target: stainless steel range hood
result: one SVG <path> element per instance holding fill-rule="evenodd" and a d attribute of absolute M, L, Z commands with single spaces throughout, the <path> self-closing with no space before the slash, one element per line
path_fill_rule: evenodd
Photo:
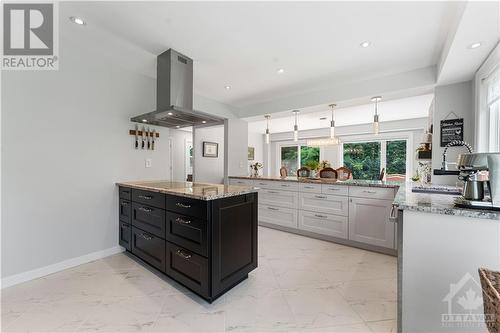
<path fill-rule="evenodd" d="M 131 121 L 172 128 L 178 128 L 194 126 L 209 126 L 223 124 L 225 119 L 199 111 L 193 110 L 193 60 L 172 49 L 169 49 L 157 57 L 157 107 L 155 111 L 147 113 L 131 118 Z"/>

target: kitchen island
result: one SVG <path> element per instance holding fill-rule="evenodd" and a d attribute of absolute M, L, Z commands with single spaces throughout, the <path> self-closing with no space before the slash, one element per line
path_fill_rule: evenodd
<path fill-rule="evenodd" d="M 485 332 L 480 282 L 478 268 L 482 267 L 494 270 L 500 270 L 500 211 L 455 208 L 454 203 L 455 195 L 445 194 L 413 193 L 410 184 L 399 189 L 394 202 L 397 208 L 398 252 L 398 332 Z"/>
<path fill-rule="evenodd" d="M 214 300 L 246 278 L 249 272 L 257 268 L 257 218 L 258 206 L 256 189 L 246 186 L 230 186 L 184 182 L 156 181 L 118 182 L 119 189 L 119 243 L 128 251 L 145 262 L 188 288 L 210 302 Z"/>

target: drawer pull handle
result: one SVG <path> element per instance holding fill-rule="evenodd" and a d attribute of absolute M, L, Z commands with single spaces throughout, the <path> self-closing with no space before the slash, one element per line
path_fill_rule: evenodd
<path fill-rule="evenodd" d="M 316 214 L 313 216 L 320 218 L 324 218 L 322 219 L 327 218 L 328 218 L 328 216 L 317 214 Z"/>
<path fill-rule="evenodd" d="M 280 209 L 272 207 L 268 207 L 269 210 L 277 211 Z"/>
<path fill-rule="evenodd" d="M 266 193 L 273 194 L 279 194 L 279 192 L 275 191 L 269 191 Z"/>
<path fill-rule="evenodd" d="M 127 193 L 125 194 L 131 193 L 127 190 L 122 190 L 122 193 Z"/>
<path fill-rule="evenodd" d="M 138 209 L 145 212 L 152 212 L 152 209 L 144 207 L 139 207 Z"/>
<path fill-rule="evenodd" d="M 183 224 L 188 225 L 186 224 L 191 224 L 191 221 L 189 220 L 185 220 L 181 218 L 176 218 L 175 222 L 180 223 L 178 224 Z"/>
<path fill-rule="evenodd" d="M 191 206 L 192 205 L 188 205 L 181 203 L 176 203 L 177 208 L 178 207 L 185 208 L 190 208 Z"/>
<path fill-rule="evenodd" d="M 374 191 L 365 190 L 362 192 L 366 193 L 371 194 L 375 194 L 378 192 Z"/>
<path fill-rule="evenodd" d="M 152 196 L 146 195 L 139 195 L 138 197 L 145 200 L 151 200 L 152 198 Z"/>
<path fill-rule="evenodd" d="M 266 185 L 266 183 L 257 183 L 260 185 Z"/>
<path fill-rule="evenodd" d="M 314 189 L 314 187 L 310 186 L 304 186 L 304 188 L 309 189 Z"/>
<path fill-rule="evenodd" d="M 328 190 L 333 191 L 338 191 L 341 189 L 335 188 L 328 188 Z"/>
<path fill-rule="evenodd" d="M 148 241 L 152 239 L 152 237 L 143 233 L 142 232 L 141 237 L 144 238 L 145 240 L 149 240 Z"/>
<path fill-rule="evenodd" d="M 281 184 L 282 187 L 290 187 L 290 185 L 286 184 Z"/>
<path fill-rule="evenodd" d="M 316 198 L 321 199 L 327 199 L 327 197 L 326 196 L 316 195 L 315 196 Z"/>
<path fill-rule="evenodd" d="M 128 202 L 122 202 L 121 205 L 124 206 L 128 206 Z"/>
<path fill-rule="evenodd" d="M 192 256 L 179 249 L 179 250 L 176 251 L 176 254 L 182 258 L 186 260 L 190 259 Z"/>

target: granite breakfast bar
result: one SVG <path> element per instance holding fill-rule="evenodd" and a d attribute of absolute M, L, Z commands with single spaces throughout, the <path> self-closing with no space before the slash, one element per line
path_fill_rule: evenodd
<path fill-rule="evenodd" d="M 257 213 L 258 207 L 256 190 L 246 186 L 230 186 L 184 182 L 156 181 L 118 182 L 119 189 L 119 243 L 128 251 L 145 262 L 193 291 L 209 302 L 214 300 L 243 280 L 248 277 L 248 273 L 257 267 Z"/>

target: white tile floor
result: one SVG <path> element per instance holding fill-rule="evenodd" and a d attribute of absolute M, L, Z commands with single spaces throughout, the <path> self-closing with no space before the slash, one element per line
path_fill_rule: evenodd
<path fill-rule="evenodd" d="M 259 231 L 259 266 L 246 280 L 210 305 L 168 278 L 159 276 L 142 266 L 125 254 L 116 255 L 3 290 L 1 315 L 3 332 L 35 331 L 52 332 L 74 332 L 91 331 L 114 332 L 137 331 L 162 332 L 221 332 L 237 331 L 264 332 L 274 331 L 303 332 L 396 332 L 396 258 L 261 227 Z"/>

